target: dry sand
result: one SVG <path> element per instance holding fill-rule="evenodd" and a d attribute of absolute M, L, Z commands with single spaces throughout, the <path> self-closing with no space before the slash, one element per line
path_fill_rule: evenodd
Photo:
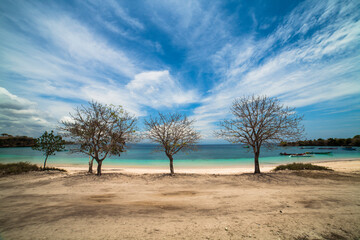
<path fill-rule="evenodd" d="M 338 167 L 346 170 L 339 172 L 319 172 L 315 171 L 268 173 L 258 175 L 251 174 L 227 175 L 195 174 L 178 174 L 172 177 L 165 174 L 150 174 L 106 173 L 100 177 L 79 172 L 65 173 L 51 173 L 37 172 L 0 178 L 0 234 L 2 239 L 360 239 L 360 168 L 359 161 L 342 162 Z"/>

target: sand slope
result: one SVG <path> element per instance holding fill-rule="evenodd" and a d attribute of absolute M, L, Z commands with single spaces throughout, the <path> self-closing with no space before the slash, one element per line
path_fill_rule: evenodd
<path fill-rule="evenodd" d="M 323 173 L 319 172 L 295 173 L 284 172 L 258 175 L 249 174 L 235 175 L 177 175 L 173 177 L 164 174 L 130 175 L 109 173 L 99 178 L 93 175 L 55 173 L 34 173 L 0 178 L 0 233 L 3 239 L 255 239 L 339 239 L 355 239 L 360 237 L 360 175 L 355 173 Z"/>

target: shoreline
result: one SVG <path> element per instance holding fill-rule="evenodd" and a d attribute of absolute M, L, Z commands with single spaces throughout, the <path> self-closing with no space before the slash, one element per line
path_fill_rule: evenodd
<path fill-rule="evenodd" d="M 254 169 L 254 165 L 250 164 L 227 166 L 207 166 L 203 167 L 197 166 L 177 167 L 175 162 L 175 173 L 202 174 L 214 174 L 229 175 L 245 173 L 253 173 Z M 115 173 L 138 174 L 150 174 L 169 173 L 169 167 L 149 166 L 132 166 L 106 165 L 106 162 L 102 167 L 102 173 Z M 305 163 L 308 163 L 329 167 L 335 171 L 350 172 L 360 172 L 360 158 L 345 158 L 343 159 L 330 160 L 320 161 L 310 161 Z M 67 170 L 71 174 L 83 172 L 87 172 L 88 168 L 88 165 L 66 164 L 48 164 L 49 167 L 54 167 L 61 168 Z M 260 164 L 260 168 L 263 173 L 269 172 L 277 166 L 282 164 Z M 96 172 L 97 165 L 94 161 L 93 171 Z"/>

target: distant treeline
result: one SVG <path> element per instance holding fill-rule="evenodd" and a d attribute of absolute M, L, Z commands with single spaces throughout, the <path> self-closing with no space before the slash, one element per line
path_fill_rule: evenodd
<path fill-rule="evenodd" d="M 280 143 L 280 146 L 360 146 L 360 135 L 357 135 L 352 138 L 334 138 L 322 139 L 322 138 L 311 140 L 306 140 L 294 142 L 284 142 Z"/>
<path fill-rule="evenodd" d="M 31 147 L 35 145 L 36 139 L 31 137 L 25 136 L 14 136 L 4 133 L 0 135 L 0 148 L 13 147 Z M 64 144 L 74 144 L 71 142 L 67 142 Z"/>
<path fill-rule="evenodd" d="M 13 136 L 6 134 L 1 134 L 0 139 L 0 147 L 31 147 L 35 145 L 35 139 L 30 137 L 24 136 Z"/>

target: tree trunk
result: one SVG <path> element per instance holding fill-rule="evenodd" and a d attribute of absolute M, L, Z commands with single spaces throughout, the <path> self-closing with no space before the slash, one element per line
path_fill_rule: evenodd
<path fill-rule="evenodd" d="M 47 154 L 44 162 L 44 166 L 43 169 L 45 169 L 47 160 L 48 159 L 48 155 Z"/>
<path fill-rule="evenodd" d="M 91 173 L 93 173 L 93 164 L 94 158 L 93 158 L 89 156 L 89 168 L 88 172 Z"/>
<path fill-rule="evenodd" d="M 98 164 L 97 169 L 97 175 L 100 176 L 101 176 L 101 171 L 102 161 L 97 161 Z"/>
<path fill-rule="evenodd" d="M 255 172 L 253 173 L 257 174 L 260 173 L 259 160 L 259 155 L 260 155 L 258 151 L 256 152 L 255 153 L 255 159 L 254 157 L 255 163 Z"/>
<path fill-rule="evenodd" d="M 174 158 L 170 155 L 167 155 L 170 161 L 170 174 L 173 175 L 174 175 L 173 159 Z"/>

